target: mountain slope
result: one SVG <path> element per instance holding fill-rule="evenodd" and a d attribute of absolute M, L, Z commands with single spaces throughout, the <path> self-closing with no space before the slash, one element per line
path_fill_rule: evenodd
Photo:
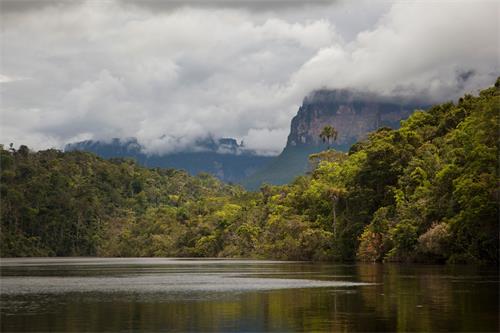
<path fill-rule="evenodd" d="M 25 146 L 6 149 L 0 144 L 0 256 L 92 255 L 107 256 L 161 256 L 245 257 L 296 260 L 343 260 L 445 262 L 454 263 L 498 263 L 499 205 L 498 153 L 499 149 L 500 78 L 494 87 L 484 90 L 477 96 L 466 95 L 457 102 L 437 105 L 426 111 L 416 111 L 396 130 L 381 128 L 353 146 L 348 154 L 330 151 L 318 155 L 318 162 L 310 174 L 287 185 L 262 187 L 260 192 L 246 192 L 240 186 L 228 185 L 206 174 L 193 177 L 182 171 L 167 169 L 148 169 L 124 159 L 104 160 L 90 153 L 51 150 L 32 152 Z"/>
<path fill-rule="evenodd" d="M 83 151 L 92 152 L 103 158 L 133 158 L 141 165 L 147 167 L 156 167 L 182 169 L 193 175 L 205 172 L 213 175 L 224 181 L 238 183 L 242 179 L 251 175 L 270 161 L 273 157 L 256 155 L 253 151 L 246 150 L 233 139 L 226 138 L 215 140 L 211 138 L 198 142 L 196 151 L 191 151 L 171 153 L 163 155 L 149 155 L 143 152 L 141 147 L 135 138 L 132 138 L 124 140 L 114 139 L 110 142 L 94 141 L 85 141 L 66 145 L 65 151 Z"/>
<path fill-rule="evenodd" d="M 401 120 L 406 119 L 414 110 L 427 106 L 417 103 L 385 99 L 365 93 L 353 92 L 345 90 L 319 90 L 306 97 L 296 116 L 292 119 L 290 133 L 288 137 L 287 144 L 282 153 L 265 167 L 243 181 L 244 186 L 251 189 L 257 189 L 262 183 L 279 184 L 284 184 L 291 181 L 295 177 L 308 171 L 308 155 L 324 150 L 327 146 L 320 140 L 319 135 L 324 126 L 331 125 L 338 131 L 338 138 L 331 146 L 337 150 L 348 151 L 352 144 L 365 138 L 368 133 L 382 127 L 398 128 Z"/>

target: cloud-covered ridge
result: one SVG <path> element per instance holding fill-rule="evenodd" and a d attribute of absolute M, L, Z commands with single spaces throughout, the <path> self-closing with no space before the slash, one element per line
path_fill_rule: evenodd
<path fill-rule="evenodd" d="M 174 6 L 161 10 L 150 10 L 160 3 L 116 0 L 71 2 L 48 1 L 34 7 L 26 5 L 2 13 L 0 82 L 1 104 L 0 143 L 27 144 L 35 148 L 62 147 L 65 143 L 89 139 L 107 140 L 117 137 L 136 137 L 149 153 L 163 153 L 186 149 L 210 133 L 223 137 L 232 137 L 245 142 L 245 146 L 265 154 L 277 154 L 285 144 L 290 122 L 304 96 L 317 89 L 354 89 L 388 97 L 408 98 L 434 102 L 455 98 L 466 91 L 471 92 L 491 84 L 499 71 L 498 1 L 467 2 L 463 1 L 353 2 L 318 1 L 315 6 L 304 7 L 293 1 L 276 1 L 258 10 L 245 1 L 229 6 L 220 1 L 205 5 Z"/>

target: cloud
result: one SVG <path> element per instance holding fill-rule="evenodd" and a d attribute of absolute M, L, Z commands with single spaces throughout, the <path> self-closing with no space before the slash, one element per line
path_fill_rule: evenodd
<path fill-rule="evenodd" d="M 298 1 L 255 2 L 251 1 L 178 2 L 112 0 L 71 2 L 51 1 L 31 2 L 2 1 L 2 28 L 0 38 L 3 57 L 0 69 L 1 92 L 0 143 L 27 144 L 35 148 L 60 147 L 69 142 L 85 139 L 108 140 L 115 137 L 136 137 L 149 153 L 162 153 L 186 149 L 200 138 L 210 135 L 243 139 L 246 146 L 263 154 L 276 154 L 283 148 L 292 118 L 303 98 L 313 90 L 323 88 L 355 88 L 389 96 L 417 97 L 424 100 L 440 101 L 491 84 L 498 72 L 498 4 L 492 1 L 470 4 L 466 2 L 354 2 L 320 1 L 305 7 Z"/>
<path fill-rule="evenodd" d="M 0 3 L 0 9 L 4 15 L 13 14 L 31 11 L 36 11 L 48 7 L 52 6 L 69 5 L 70 1 L 60 0 L 2 0 Z"/>
<path fill-rule="evenodd" d="M 167 1 L 161 0 L 120 0 L 125 4 L 141 8 L 145 8 L 154 12 L 161 11 L 171 11 L 180 8 L 192 7 L 210 9 L 216 9 L 225 8 L 260 12 L 263 11 L 270 11 L 292 9 L 301 9 L 313 6 L 321 6 L 330 5 L 340 1 L 338 0 L 311 0 L 307 1 L 299 0 L 213 0 L 209 1 L 203 0 L 171 0 Z"/>
<path fill-rule="evenodd" d="M 243 138 L 245 148 L 257 151 L 264 155 L 273 155 L 282 150 L 286 143 L 286 139 L 289 132 L 289 128 L 275 128 L 277 129 L 261 128 L 259 129 L 251 128 L 248 132 Z"/>
<path fill-rule="evenodd" d="M 30 78 L 20 77 L 11 76 L 0 74 L 0 84 L 2 84 L 19 81 L 24 80 L 26 80 Z"/>
<path fill-rule="evenodd" d="M 418 98 L 428 101 L 437 102 L 459 96 L 465 91 L 473 91 L 480 87 L 486 87 L 494 81 L 499 72 L 498 60 L 500 55 L 498 16 L 500 3 L 494 1 L 472 2 L 458 1 L 452 2 L 416 1 L 416 2 L 396 2 L 373 29 L 359 33 L 356 39 L 346 45 L 333 45 L 320 50 L 296 72 L 292 81 L 296 89 L 309 90 L 321 85 L 328 88 L 352 88 L 371 91 L 385 95 Z"/>

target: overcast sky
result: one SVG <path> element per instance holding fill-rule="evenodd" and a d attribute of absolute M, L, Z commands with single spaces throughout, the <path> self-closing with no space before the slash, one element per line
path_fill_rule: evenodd
<path fill-rule="evenodd" d="M 317 88 L 346 88 L 371 91 L 378 94 L 438 102 L 454 99 L 464 92 L 474 92 L 492 84 L 499 73 L 499 1 L 309 1 L 307 5 L 300 1 L 223 1 L 95 0 L 85 1 L 1 0 L 0 143 L 26 144 L 34 149 L 61 148 L 67 143 L 87 139 L 137 137 L 149 153 L 162 153 L 187 148 L 197 139 L 207 135 L 243 139 L 247 147 L 258 150 L 261 154 L 277 154 L 284 147 L 291 120 L 306 95 Z"/>

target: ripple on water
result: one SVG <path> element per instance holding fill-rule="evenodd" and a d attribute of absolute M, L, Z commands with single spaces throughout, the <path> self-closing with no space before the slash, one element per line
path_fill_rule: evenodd
<path fill-rule="evenodd" d="M 0 290 L 3 295 L 42 293 L 94 292 L 177 292 L 210 291 L 226 292 L 231 291 L 249 291 L 306 288 L 335 287 L 352 287 L 370 284 L 366 283 L 343 281 L 333 281 L 302 279 L 246 277 L 242 276 L 238 277 L 229 274 L 180 274 L 170 273 L 168 274 L 148 274 L 108 277 L 101 277 L 69 276 L 65 277 L 49 276 L 29 276 L 3 277 Z"/>

